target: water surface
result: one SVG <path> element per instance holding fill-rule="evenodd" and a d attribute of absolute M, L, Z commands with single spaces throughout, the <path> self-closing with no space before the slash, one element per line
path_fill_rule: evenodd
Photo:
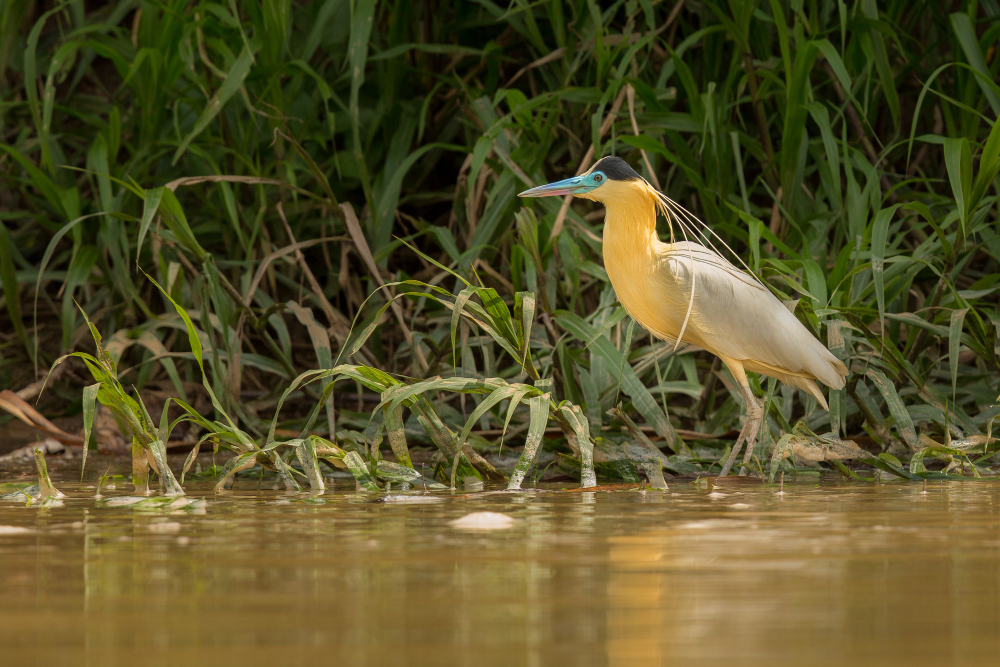
<path fill-rule="evenodd" d="M 322 498 L 255 488 L 257 483 L 242 479 L 234 492 L 215 496 L 209 483 L 186 486 L 206 504 L 191 511 L 153 512 L 95 504 L 93 485 L 55 481 L 68 496 L 62 506 L 41 508 L 0 501 L 0 662 L 10 665 L 113 664 L 570 665 L 726 664 L 731 665 L 996 665 L 1000 636 L 1000 482 L 939 483 L 866 485 L 814 478 L 784 484 L 784 494 L 756 483 L 719 486 L 674 482 L 667 493 L 630 491 L 582 493 L 554 485 L 523 493 L 417 494 L 434 502 L 376 501 L 377 496 L 356 493 L 352 481 L 338 481 Z M 449 522 L 479 510 L 503 513 L 517 520 L 506 530 L 465 531 Z"/>

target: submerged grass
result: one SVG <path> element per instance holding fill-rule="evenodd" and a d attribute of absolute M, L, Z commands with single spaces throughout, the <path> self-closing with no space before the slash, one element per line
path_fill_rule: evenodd
<path fill-rule="evenodd" d="M 165 464 L 165 449 L 178 423 L 196 424 L 195 439 L 232 452 L 219 484 L 256 465 L 273 470 L 288 487 L 324 487 L 320 459 L 348 469 L 369 489 L 386 482 L 459 485 L 502 477 L 486 459 L 504 444 L 525 444 L 508 484 L 522 485 L 543 442 L 562 452 L 561 467 L 592 455 L 608 475 L 709 474 L 739 416 L 739 392 L 712 356 L 651 340 L 618 307 L 600 259 L 600 211 L 546 199 L 522 210 L 516 191 L 586 169 L 599 155 L 619 154 L 676 201 L 698 214 L 793 306 L 798 317 L 852 369 L 847 388 L 831 392 L 829 414 L 800 393 L 770 381 L 758 386 L 769 416 L 754 460 L 763 475 L 811 462 L 865 478 L 841 459 L 861 457 L 871 468 L 900 477 L 990 473 L 1000 369 L 1000 234 L 997 205 L 1000 152 L 997 3 L 720 1 L 664 3 L 644 1 L 428 4 L 277 0 L 239 5 L 209 2 L 123 0 L 109 3 L 7 3 L 0 12 L 0 319 L 0 383 L 22 387 L 66 353 L 82 358 L 93 376 L 81 402 L 75 369 L 46 390 L 41 405 L 50 412 L 80 412 L 89 426 L 97 401 L 114 411 L 133 440 L 134 482 L 143 490 L 150 462 L 169 493 L 182 492 Z M 432 446 L 435 483 L 414 470 L 409 446 Z M 170 395 L 155 427 L 141 397 Z M 398 463 L 381 460 L 384 439 Z"/>

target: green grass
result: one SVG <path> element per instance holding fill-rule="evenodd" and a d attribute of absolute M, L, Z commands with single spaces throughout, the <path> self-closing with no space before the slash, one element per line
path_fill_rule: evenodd
<path fill-rule="evenodd" d="M 379 452 L 383 437 L 401 464 L 409 462 L 408 444 L 437 448 L 436 477 L 449 484 L 494 475 L 481 453 L 524 443 L 597 458 L 626 479 L 655 461 L 676 474 L 708 472 L 730 441 L 717 438 L 738 425 L 739 394 L 713 357 L 655 342 L 619 310 L 600 257 L 600 211 L 583 202 L 518 201 L 516 191 L 570 175 L 602 155 L 618 154 L 710 225 L 773 287 L 797 304 L 796 315 L 852 369 L 847 388 L 831 393 L 829 415 L 797 392 L 764 381 L 768 419 L 755 465 L 765 474 L 791 468 L 785 449 L 855 439 L 872 467 L 909 475 L 988 473 L 997 445 L 989 440 L 1000 389 L 1000 228 L 998 224 L 1000 9 L 996 0 L 955 4 L 951 14 L 938 2 L 818 0 L 692 3 L 549 1 L 375 5 L 371 0 L 243 3 L 122 1 L 106 3 L 5 3 L 0 15 L 0 384 L 27 385 L 62 355 L 93 347 L 85 316 L 104 337 L 90 366 L 100 387 L 80 396 L 81 377 L 66 376 L 42 395 L 43 410 L 91 413 L 95 399 L 120 410 L 136 441 L 137 472 L 171 435 L 169 418 L 157 430 L 138 397 L 155 388 L 172 394 L 209 441 L 235 451 L 226 474 L 258 464 L 273 468 L 290 484 L 322 485 L 320 457 L 348 467 L 369 487 L 390 476 Z"/>

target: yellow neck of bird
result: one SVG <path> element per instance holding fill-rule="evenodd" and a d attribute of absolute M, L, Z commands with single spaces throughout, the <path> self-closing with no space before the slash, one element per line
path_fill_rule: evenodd
<path fill-rule="evenodd" d="M 603 239 L 603 250 L 606 263 L 629 264 L 649 259 L 653 256 L 658 238 L 656 231 L 656 201 L 655 196 L 644 182 L 620 182 L 610 181 L 604 185 L 601 200 L 605 205 L 606 211 Z"/>

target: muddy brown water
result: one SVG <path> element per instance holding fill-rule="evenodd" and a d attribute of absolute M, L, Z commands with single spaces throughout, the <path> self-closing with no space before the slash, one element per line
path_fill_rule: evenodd
<path fill-rule="evenodd" d="M 351 480 L 337 480 L 323 497 L 257 489 L 255 480 L 240 480 L 233 492 L 215 496 L 209 482 L 187 483 L 191 495 L 206 501 L 193 511 L 159 512 L 97 504 L 92 483 L 68 482 L 69 473 L 55 472 L 55 483 L 68 495 L 61 506 L 42 507 L 0 501 L 0 663 L 7 665 L 334 665 L 784 665 L 997 665 L 1000 635 L 1000 482 L 951 483 L 863 485 L 813 477 L 785 483 L 784 494 L 758 483 L 711 487 L 674 482 L 667 493 L 630 491 L 581 493 L 553 485 L 522 493 L 395 493 L 388 502 L 356 491 Z M 467 531 L 450 524 L 471 512 L 499 512 L 516 520 L 507 529 Z"/>

